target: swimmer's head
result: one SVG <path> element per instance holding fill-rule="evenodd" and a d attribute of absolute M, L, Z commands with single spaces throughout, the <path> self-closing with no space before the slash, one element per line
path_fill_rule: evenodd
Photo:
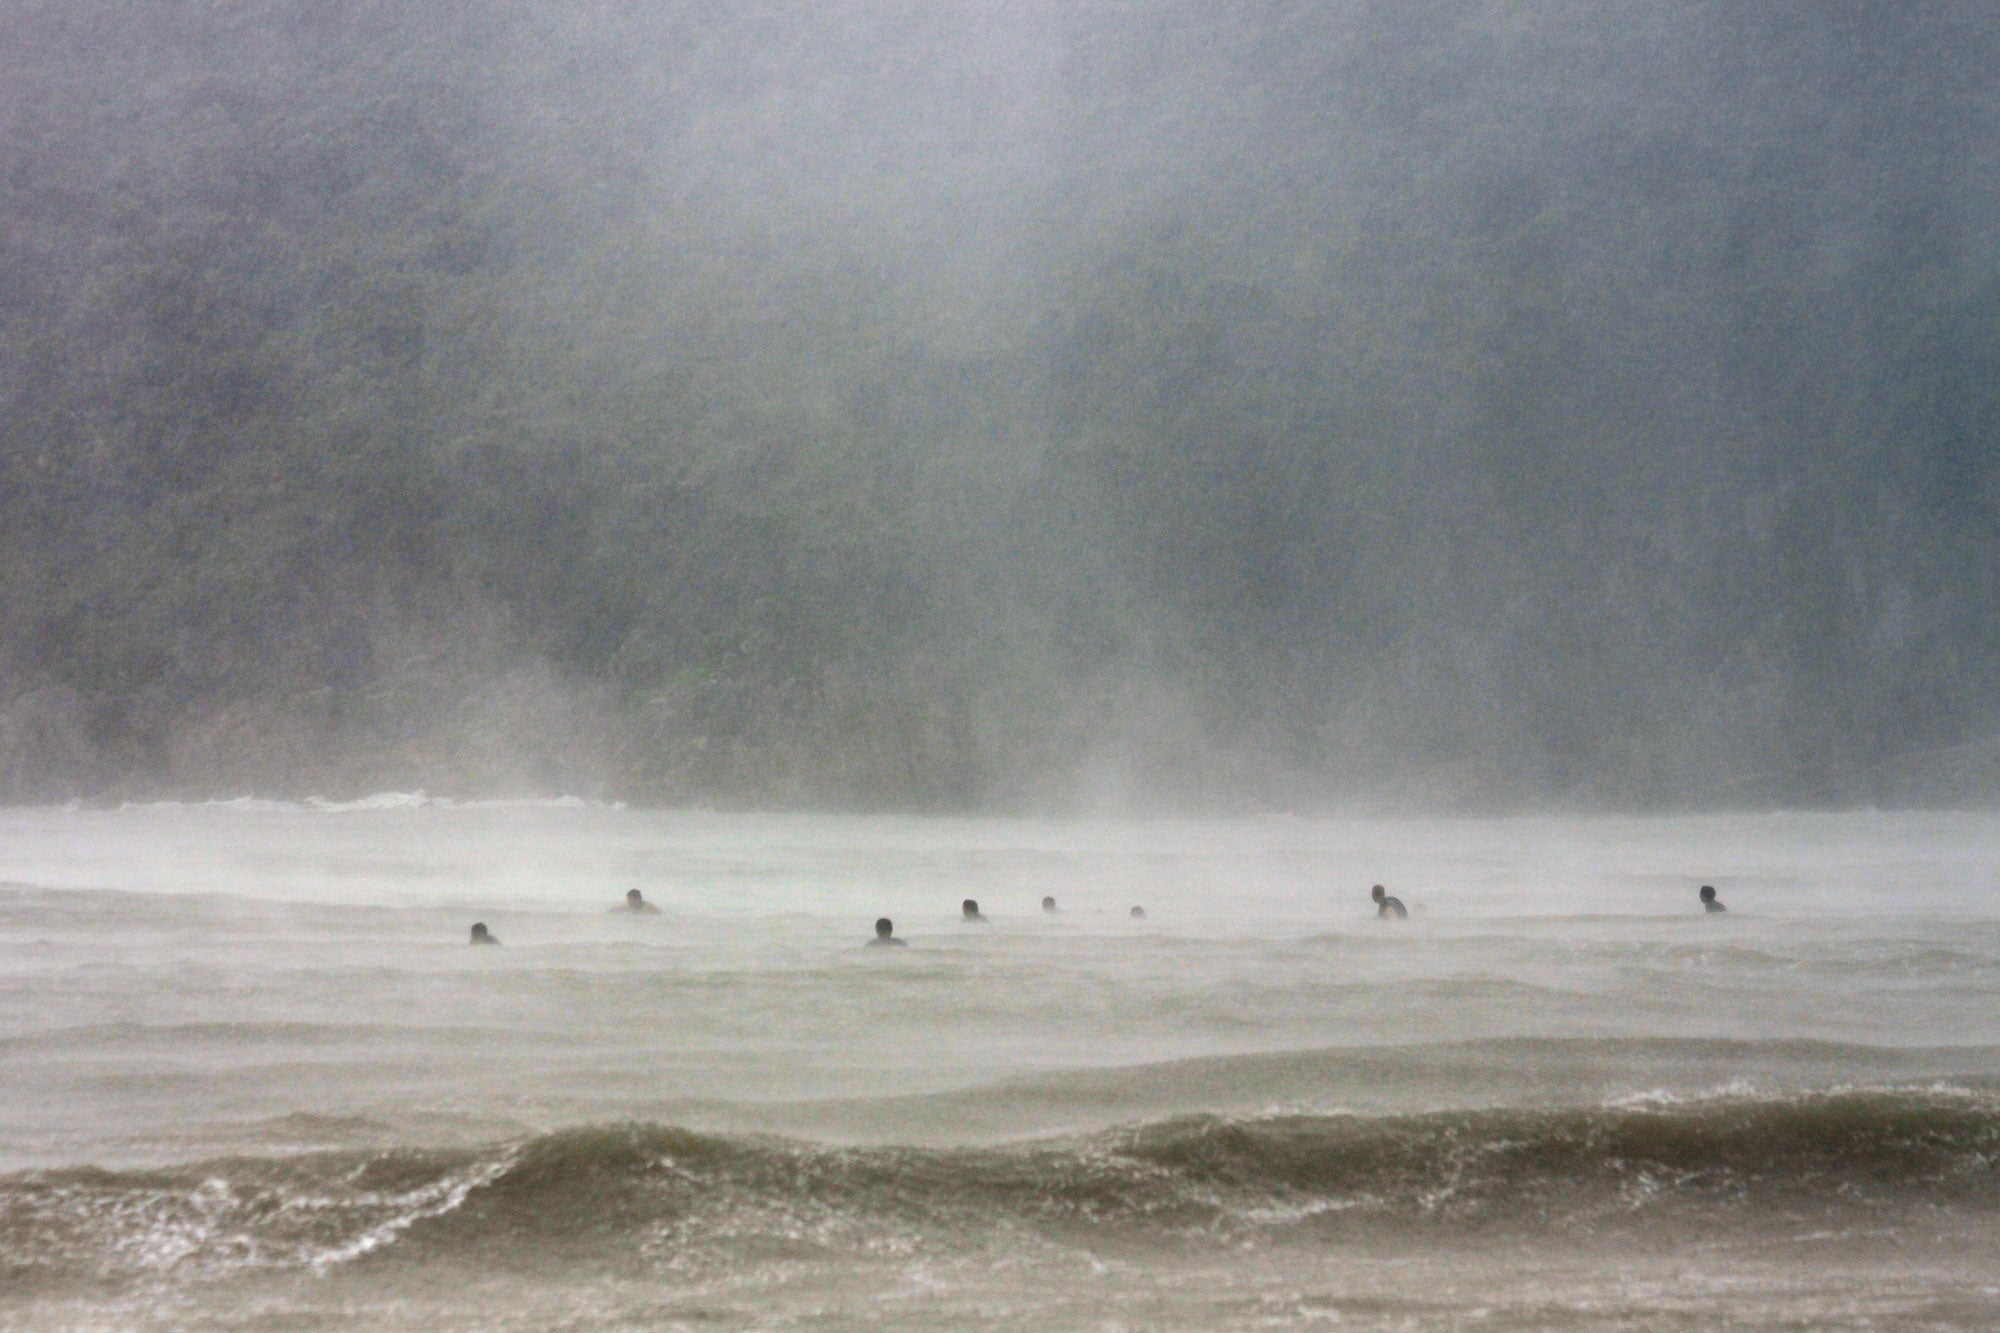
<path fill-rule="evenodd" d="M 629 890 L 626 895 L 626 900 L 629 907 L 637 908 L 643 904 L 643 896 L 641 890 L 635 887 Z"/>
<path fill-rule="evenodd" d="M 962 914 L 965 919 L 973 919 L 981 916 L 978 904 L 975 900 L 967 898 L 962 904 Z"/>
<path fill-rule="evenodd" d="M 1699 891 L 1699 898 L 1704 903 L 1709 903 L 1715 900 L 1717 892 L 1713 886 L 1709 885 L 1702 885 Z"/>
<path fill-rule="evenodd" d="M 484 942 L 491 939 L 487 925 L 483 922 L 474 922 L 470 930 L 470 941 L 474 943 Z"/>
<path fill-rule="evenodd" d="M 893 932 L 893 921 L 889 918 L 885 917 L 877 920 L 875 924 L 876 937 L 885 939 L 890 938 Z"/>
<path fill-rule="evenodd" d="M 1371 899 L 1377 903 L 1381 903 L 1386 896 L 1386 887 L 1380 884 L 1375 884 L 1371 890 Z"/>
<path fill-rule="evenodd" d="M 1045 896 L 1042 900 L 1041 905 L 1044 912 L 1050 914 L 1055 914 L 1057 910 L 1056 899 L 1052 896 Z"/>
<path fill-rule="evenodd" d="M 1136 920 L 1145 918 L 1146 914 L 1145 909 L 1141 906 L 1135 905 L 1130 909 L 1129 916 Z"/>

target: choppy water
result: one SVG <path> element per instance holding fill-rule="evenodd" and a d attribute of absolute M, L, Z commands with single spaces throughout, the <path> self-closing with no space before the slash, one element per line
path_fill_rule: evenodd
<path fill-rule="evenodd" d="M 0 814 L 0 1327 L 925 1327 L 1994 1328 L 2000 1317 L 2000 816 L 1859 814 L 1654 820 L 1039 822 L 762 817 L 642 812 L 566 803 L 467 806 L 386 798 L 348 806 L 233 805 Z M 1380 879 L 1412 905 L 1410 922 L 1376 921 L 1365 892 Z M 861 947 L 883 913 L 911 948 Z M 634 885 L 663 910 L 654 917 L 610 911 Z M 1730 914 L 1700 914 L 1694 887 L 1716 883 Z M 468 948 L 472 920 L 489 922 L 503 947 Z M 960 923 L 961 898 L 977 897 L 992 923 Z"/>

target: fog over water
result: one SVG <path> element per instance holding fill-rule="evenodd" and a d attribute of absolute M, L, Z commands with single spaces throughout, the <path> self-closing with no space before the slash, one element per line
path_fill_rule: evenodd
<path fill-rule="evenodd" d="M 16 3 L 1 17 L 0 560 L 0 794 L 18 800 L 427 790 L 839 808 L 982 810 L 1843 806 L 1991 800 L 2000 746 L 1996 581 L 1996 26 L 1983 3 L 1559 3 L 590 5 L 325 3 L 127 5 Z"/>
<path fill-rule="evenodd" d="M 2000 18 L 1985 0 L 1320 0 L 527 4 L 527 0 L 17 0 L 0 6 L 0 1330 L 736 1328 L 1993 1329 L 2000 1314 Z"/>

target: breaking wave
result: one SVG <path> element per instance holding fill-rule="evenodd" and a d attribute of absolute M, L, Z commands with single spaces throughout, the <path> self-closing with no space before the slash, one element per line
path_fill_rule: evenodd
<path fill-rule="evenodd" d="M 638 1124 L 581 1128 L 477 1149 L 338 1151 L 284 1158 L 230 1159 L 159 1171 L 49 1170 L 0 1177 L 0 1276 L 20 1290 L 224 1278 L 250 1269 L 322 1271 L 359 1263 L 460 1262 L 505 1267 L 549 1264 L 684 1270 L 788 1256 L 824 1260 L 1036 1241 L 1092 1247 L 1229 1244 L 1248 1238 L 1355 1239 L 1441 1229 L 1599 1234 L 1658 1225 L 1863 1225 L 1892 1231 L 1905 1216 L 2000 1212 L 2000 1100 L 1986 1093 L 1913 1088 L 1768 1099 L 1645 1100 L 1576 1110 L 1442 1112 L 1402 1116 L 1184 1117 L 1086 1137 L 985 1149 L 841 1148 Z"/>

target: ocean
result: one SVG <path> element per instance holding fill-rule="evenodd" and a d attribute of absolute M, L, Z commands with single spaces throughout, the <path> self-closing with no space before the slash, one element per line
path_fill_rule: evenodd
<path fill-rule="evenodd" d="M 1005 820 L 663 812 L 574 801 L 459 803 L 393 793 L 351 803 L 269 801 L 0 811 L 0 1329 L 1611 1329 L 2000 1328 L 2000 815 L 1972 813 L 1780 814 L 1665 818 Z M 1367 891 L 1379 881 L 1411 907 L 1407 922 L 1378 920 Z M 908 948 L 866 947 L 881 915 Z M 1700 884 L 1716 885 L 1727 914 L 1701 911 Z M 617 910 L 633 887 L 660 911 Z M 475 920 L 502 943 L 469 947 Z"/>

